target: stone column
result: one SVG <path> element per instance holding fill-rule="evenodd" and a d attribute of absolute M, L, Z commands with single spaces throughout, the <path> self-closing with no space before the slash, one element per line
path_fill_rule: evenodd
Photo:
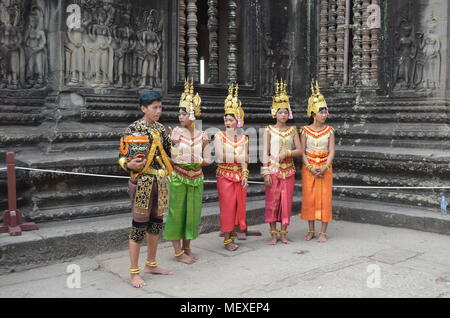
<path fill-rule="evenodd" d="M 186 32 L 185 28 L 186 24 L 186 7 L 185 0 L 179 0 L 178 13 L 178 30 L 179 48 L 178 52 L 179 60 L 179 72 L 178 70 L 179 78 L 178 76 L 179 81 L 184 81 L 186 77 L 185 50 L 186 43 L 185 38 Z"/>
<path fill-rule="evenodd" d="M 336 22 L 337 14 L 336 10 L 337 0 L 330 0 L 330 5 L 328 25 L 328 71 L 327 73 L 328 83 L 330 86 L 334 86 L 335 79 L 336 75 Z"/>
<path fill-rule="evenodd" d="M 328 55 L 328 0 L 320 0 L 320 33 L 319 38 L 320 44 L 320 48 L 319 77 L 319 81 L 322 86 L 326 86 L 327 80 Z"/>
<path fill-rule="evenodd" d="M 362 66 L 361 64 L 362 62 L 362 25 L 363 19 L 361 10 L 362 8 L 362 0 L 355 0 L 353 7 L 353 17 L 354 21 L 353 28 L 353 48 L 352 71 L 351 76 L 353 85 L 358 85 L 361 80 L 360 74 Z"/>
<path fill-rule="evenodd" d="M 209 42 L 209 74 L 208 83 L 218 83 L 219 78 L 218 73 L 219 69 L 218 42 L 218 0 L 208 0 L 208 20 Z"/>
<path fill-rule="evenodd" d="M 379 39 L 378 37 L 381 26 L 381 13 L 379 5 L 379 0 L 372 0 L 372 6 L 375 11 L 371 13 L 372 19 L 371 24 L 368 20 L 368 25 L 370 29 L 371 33 L 371 61 L 370 78 L 372 85 L 378 86 L 378 68 L 379 46 Z"/>
<path fill-rule="evenodd" d="M 370 76 L 371 52 L 371 39 L 370 30 L 366 22 L 369 16 L 368 8 L 370 4 L 370 0 L 363 0 L 362 9 L 363 22 L 362 31 L 362 61 L 361 80 L 363 85 L 370 85 L 369 80 Z"/>
<path fill-rule="evenodd" d="M 237 83 L 237 60 L 238 62 L 237 55 L 237 32 L 236 17 L 236 13 L 237 5 L 235 0 L 229 0 L 228 3 L 228 50 L 227 63 L 228 61 L 227 72 L 228 76 L 227 79 L 228 83 Z"/>
<path fill-rule="evenodd" d="M 188 77 L 196 82 L 200 81 L 199 80 L 199 72 L 198 53 L 197 49 L 198 45 L 197 38 L 197 21 L 198 23 L 196 12 L 197 14 L 197 8 L 196 4 L 197 0 L 188 0 L 187 10 L 188 16 L 187 14 L 188 33 L 187 31 L 188 37 Z"/>
<path fill-rule="evenodd" d="M 337 40 L 336 45 L 337 49 L 336 56 L 336 75 L 335 80 L 339 86 L 343 84 L 344 64 L 344 57 L 345 35 L 345 31 L 344 24 L 345 26 L 346 0 L 338 0 L 337 5 L 338 5 L 337 10 L 337 30 L 336 34 Z"/>

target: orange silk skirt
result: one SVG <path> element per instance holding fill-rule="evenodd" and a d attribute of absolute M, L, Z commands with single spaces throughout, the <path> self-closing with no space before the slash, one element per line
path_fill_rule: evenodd
<path fill-rule="evenodd" d="M 303 163 L 302 170 L 302 196 L 301 219 L 312 221 L 316 220 L 324 222 L 328 222 L 332 221 L 332 191 L 333 179 L 332 168 L 327 170 L 322 178 L 315 178 L 312 174 Z"/>

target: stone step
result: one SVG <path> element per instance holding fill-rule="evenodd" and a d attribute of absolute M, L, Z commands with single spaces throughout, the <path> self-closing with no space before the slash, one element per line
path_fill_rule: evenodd
<path fill-rule="evenodd" d="M 402 139 L 398 140 L 380 139 L 360 138 L 356 137 L 348 138 L 342 138 L 338 137 L 337 140 L 338 145 L 347 146 L 352 146 L 356 147 L 361 146 L 391 147 L 410 148 L 428 149 L 439 150 L 450 150 L 450 140 L 442 140 L 429 139 L 423 138 L 422 140 L 412 139 Z"/>
<path fill-rule="evenodd" d="M 71 152 L 89 151 L 106 150 L 118 149 L 119 145 L 119 136 L 115 137 L 109 139 L 111 140 L 101 141 L 77 142 L 59 142 L 53 143 L 51 148 L 49 151 L 50 153 Z"/>
<path fill-rule="evenodd" d="M 23 106 L 11 105 L 0 105 L 0 113 L 31 113 L 40 114 L 42 107 Z"/>
<path fill-rule="evenodd" d="M 32 98 L 17 98 L 11 97 L 3 98 L 5 97 L 0 97 L 0 104 L 1 106 L 5 106 L 26 107 L 34 106 L 37 107 L 42 107 L 45 103 L 45 98 L 34 99 Z"/>
<path fill-rule="evenodd" d="M 36 222 L 44 222 L 60 220 L 71 220 L 88 217 L 94 217 L 100 215 L 105 215 L 125 213 L 129 213 L 131 206 L 127 191 L 126 180 L 122 186 L 105 184 L 103 187 L 99 186 L 82 189 L 74 189 L 70 191 L 50 192 L 34 193 L 32 196 L 32 206 L 30 210 L 22 209 L 28 220 Z M 205 184 L 205 189 L 203 197 L 203 203 L 215 202 L 219 199 L 216 187 L 212 184 Z M 253 186 L 248 191 L 248 198 L 264 195 L 264 186 Z M 110 206 L 112 205 L 122 208 L 120 209 Z M 85 208 L 89 205 L 89 209 Z"/>
<path fill-rule="evenodd" d="M 100 103 L 91 103 L 87 104 L 84 108 L 90 110 L 123 110 L 134 111 L 140 113 L 135 103 L 134 104 L 114 103 L 116 104 L 106 103 Z M 202 106 L 202 114 L 210 114 L 214 113 L 223 114 L 224 110 L 223 104 L 215 106 L 209 103 Z M 252 106 L 244 109 L 246 113 L 270 113 L 270 107 L 264 107 Z M 174 111 L 178 112 L 179 108 L 178 104 L 164 103 L 163 108 L 163 113 L 170 111 Z"/>
<path fill-rule="evenodd" d="M 382 202 L 396 203 L 406 205 L 429 208 L 437 210 L 439 207 L 440 196 L 445 194 L 450 195 L 450 189 L 446 190 L 431 189 L 429 190 L 420 189 L 416 190 L 398 190 L 366 189 L 347 189 L 339 188 L 333 190 L 333 197 L 341 199 L 360 199 L 365 200 L 369 199 L 374 200 L 378 200 Z"/>
<path fill-rule="evenodd" d="M 35 126 L 40 124 L 43 120 L 43 116 L 40 114 L 26 114 L 15 112 L 8 113 L 2 112 L 0 114 L 0 124 L 3 125 L 10 125 L 14 124 L 21 125 L 26 125 Z"/>
<path fill-rule="evenodd" d="M 336 147 L 336 155 L 335 166 L 341 170 L 359 172 L 359 169 L 366 169 L 373 172 L 379 171 L 388 173 L 392 172 L 421 175 L 448 177 L 450 169 L 448 162 L 450 162 L 450 152 L 443 150 L 417 149 L 406 148 L 370 147 L 365 147 L 339 146 Z M 102 165 L 105 166 L 117 166 L 116 162 L 118 154 L 118 149 L 104 150 L 96 150 L 90 151 L 83 151 L 67 153 L 41 154 L 34 152 L 24 151 L 17 155 L 17 159 L 28 166 L 38 168 L 60 168 L 75 169 L 83 167 L 85 172 L 95 173 L 88 167 L 96 168 Z M 261 163 L 251 161 L 251 168 L 257 168 Z"/>
<path fill-rule="evenodd" d="M 129 213 L 120 215 L 104 216 L 76 220 L 44 223 L 38 224 L 40 229 L 36 231 L 24 232 L 22 236 L 13 237 L 6 234 L 0 234 L 0 248 L 2 252 L 2 261 L 0 265 L 0 275 L 13 272 L 17 272 L 50 264 L 71 261 L 75 258 L 93 256 L 108 252 L 123 250 L 127 248 L 128 240 L 127 236 L 129 231 L 131 222 Z M 335 220 L 374 224 L 391 227 L 405 228 L 428 232 L 450 235 L 450 216 L 445 217 L 430 209 L 365 200 L 335 199 L 333 203 L 333 212 Z M 217 203 L 208 203 L 203 205 L 200 233 L 206 233 L 220 230 L 219 208 Z M 264 223 L 264 198 L 249 200 L 247 207 L 247 222 L 249 226 Z M 295 198 L 293 206 L 293 217 L 297 217 L 301 204 L 300 199 Z M 331 223 L 330 232 L 334 223 Z M 268 237 L 267 232 L 262 234 Z"/>

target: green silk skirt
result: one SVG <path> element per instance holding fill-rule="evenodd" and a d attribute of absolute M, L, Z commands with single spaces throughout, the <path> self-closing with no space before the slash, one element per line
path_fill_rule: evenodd
<path fill-rule="evenodd" d="M 170 190 L 169 211 L 167 217 L 163 235 L 165 240 L 182 240 L 180 239 L 193 240 L 199 236 L 199 229 L 201 217 L 202 203 L 202 199 L 204 188 L 202 175 L 201 180 L 195 180 L 195 182 L 188 182 L 174 173 L 170 178 Z"/>

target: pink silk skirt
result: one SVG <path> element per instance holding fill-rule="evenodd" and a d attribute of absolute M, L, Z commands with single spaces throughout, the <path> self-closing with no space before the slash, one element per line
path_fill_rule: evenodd
<path fill-rule="evenodd" d="M 290 176 L 285 179 L 279 178 L 275 175 L 271 174 L 272 184 L 273 185 L 269 187 L 265 186 L 266 194 L 266 198 L 265 203 L 266 207 L 265 212 L 265 223 L 277 222 L 281 222 L 283 227 L 289 225 L 292 212 L 292 205 L 294 192 L 295 180 L 295 175 Z"/>

